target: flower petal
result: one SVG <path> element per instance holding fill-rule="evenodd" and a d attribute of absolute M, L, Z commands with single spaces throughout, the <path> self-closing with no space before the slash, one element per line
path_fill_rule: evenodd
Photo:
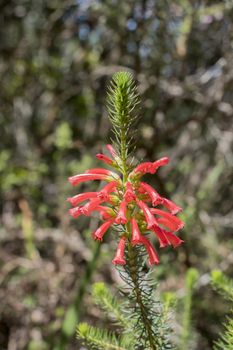
<path fill-rule="evenodd" d="M 166 232 L 166 235 L 169 241 L 173 246 L 174 248 L 182 244 L 184 241 L 179 238 L 179 237 L 174 234 L 170 232 Z"/>
<path fill-rule="evenodd" d="M 107 155 L 102 154 L 98 153 L 100 154 L 96 154 L 96 158 L 100 160 L 109 165 L 112 165 L 113 164 L 113 160 L 106 156 Z"/>
<path fill-rule="evenodd" d="M 70 202 L 72 206 L 75 206 L 81 202 L 87 200 L 91 198 L 96 198 L 98 194 L 97 192 L 85 192 L 87 193 L 82 193 L 77 195 L 73 197 L 68 198 L 67 201 Z"/>
<path fill-rule="evenodd" d="M 104 235 L 109 228 L 113 223 L 113 219 L 109 220 L 104 223 L 93 233 L 93 237 L 95 240 L 99 240 L 102 241 Z"/>
<path fill-rule="evenodd" d="M 92 211 L 95 210 L 98 205 L 102 202 L 101 199 L 97 198 L 96 198 L 92 200 L 91 200 L 86 204 L 82 207 L 81 211 L 83 215 L 89 216 Z"/>
<path fill-rule="evenodd" d="M 118 213 L 116 218 L 115 221 L 118 224 L 126 224 L 127 222 L 128 221 L 126 211 L 127 213 L 127 202 L 124 200 L 123 200 L 120 205 Z"/>
<path fill-rule="evenodd" d="M 142 243 L 142 239 L 143 237 L 140 232 L 137 222 L 134 217 L 133 219 L 132 217 L 131 221 L 132 229 L 132 239 L 131 241 L 132 245 L 140 244 Z"/>
<path fill-rule="evenodd" d="M 124 251 L 125 247 L 126 237 L 122 237 L 119 242 L 117 249 L 116 254 L 113 260 L 112 261 L 113 264 L 118 265 L 125 265 L 126 263 L 126 261 L 124 255 Z"/>
<path fill-rule="evenodd" d="M 183 210 L 182 209 L 182 208 L 178 206 L 173 202 L 165 198 L 162 198 L 162 200 L 161 204 L 165 206 L 171 213 L 172 214 L 174 215 Z"/>
<path fill-rule="evenodd" d="M 162 217 L 160 218 L 156 218 L 156 219 L 158 223 L 163 225 L 169 229 L 170 230 L 175 232 L 183 228 L 184 226 L 184 222 L 182 221 L 177 217 L 169 213 L 159 209 L 153 208 L 152 207 L 151 212 L 154 214 L 160 215 Z"/>
<path fill-rule="evenodd" d="M 112 156 L 113 158 L 117 157 L 117 153 L 116 150 L 111 146 L 113 145 L 107 144 L 106 147 L 109 152 Z"/>
<path fill-rule="evenodd" d="M 78 185 L 79 183 L 91 180 L 100 180 L 109 181 L 109 177 L 103 174 L 79 174 L 68 178 L 69 182 L 74 186 Z"/>

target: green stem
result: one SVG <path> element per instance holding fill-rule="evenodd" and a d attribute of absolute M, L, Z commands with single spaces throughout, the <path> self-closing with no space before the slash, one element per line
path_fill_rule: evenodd
<path fill-rule="evenodd" d="M 127 155 L 126 138 L 126 134 L 124 124 L 121 128 L 121 146 L 120 150 L 121 156 L 122 165 L 123 175 L 123 180 L 124 184 L 126 182 L 128 177 L 127 160 Z"/>
<path fill-rule="evenodd" d="M 156 344 L 156 339 L 155 339 L 151 325 L 151 321 L 148 317 L 148 309 L 144 303 L 143 302 L 142 292 L 138 278 L 137 269 L 137 265 L 136 254 L 137 254 L 130 243 L 128 243 L 128 265 L 132 281 L 134 285 L 134 291 L 136 298 L 137 303 L 138 303 L 141 315 L 141 318 L 144 325 L 148 341 L 151 349 L 153 350 L 157 350 L 159 349 L 157 345 Z"/>

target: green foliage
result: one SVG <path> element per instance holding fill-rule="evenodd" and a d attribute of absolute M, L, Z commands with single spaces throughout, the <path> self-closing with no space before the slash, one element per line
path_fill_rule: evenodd
<path fill-rule="evenodd" d="M 121 337 L 117 337 L 114 333 L 94 327 L 90 326 L 86 323 L 80 323 L 78 326 L 77 330 L 77 334 L 78 338 L 85 340 L 85 343 L 91 347 L 91 349 L 102 350 L 133 350 L 132 339 L 127 335 Z"/>
<path fill-rule="evenodd" d="M 135 113 L 135 108 L 139 103 L 139 99 L 135 82 L 132 75 L 128 72 L 119 72 L 114 74 L 109 87 L 107 104 L 109 113 L 109 117 L 111 122 L 115 138 L 114 143 L 118 151 L 123 164 L 122 172 L 125 173 L 126 161 L 128 158 L 130 153 L 134 148 L 135 125 L 137 121 L 138 117 Z"/>
<path fill-rule="evenodd" d="M 137 342 L 135 349 L 140 350 L 159 350 L 172 349 L 169 338 L 172 330 L 168 328 L 166 315 L 168 314 L 167 310 L 164 311 L 161 302 L 155 297 L 156 285 L 155 281 L 150 278 L 150 273 L 145 273 L 144 268 L 144 261 L 145 253 L 144 248 L 139 246 L 133 247 L 128 243 L 125 254 L 127 262 L 122 269 L 118 269 L 122 278 L 126 284 L 125 293 L 128 298 L 128 307 L 129 311 L 128 316 L 133 324 L 133 330 L 135 338 Z"/>
<path fill-rule="evenodd" d="M 148 275 L 146 279 L 140 268 L 141 278 L 137 278 L 140 286 L 133 287 L 135 282 L 127 276 L 124 271 L 119 271 L 128 285 L 122 291 L 124 298 L 128 297 L 129 301 L 122 301 L 112 295 L 110 291 L 103 282 L 94 284 L 92 294 L 95 302 L 106 314 L 109 319 L 113 320 L 115 325 L 121 328 L 116 332 L 110 332 L 90 326 L 85 323 L 79 323 L 77 331 L 77 336 L 87 345 L 92 349 L 106 349 L 149 350 L 153 349 L 160 350 L 172 348 L 167 339 L 167 332 L 168 330 L 166 325 L 167 321 L 168 309 L 163 312 L 163 307 L 158 301 L 154 301 L 154 295 L 152 292 L 152 284 Z M 154 341 L 154 345 L 149 343 L 148 338 L 148 325 L 145 325 L 146 322 L 150 323 L 150 337 L 155 337 Z M 171 300 L 167 304 L 171 305 Z M 122 334 L 119 337 L 118 333 Z"/>
<path fill-rule="evenodd" d="M 233 279 L 230 278 L 226 276 L 219 270 L 213 270 L 211 274 L 211 279 L 213 287 L 222 295 L 227 299 L 233 301 Z"/>
<path fill-rule="evenodd" d="M 66 149 L 71 147 L 72 141 L 72 132 L 70 127 L 68 123 L 66 122 L 62 122 L 57 128 L 55 132 L 54 138 L 54 142 L 57 147 L 62 150 Z"/>
<path fill-rule="evenodd" d="M 226 276 L 219 270 L 214 270 L 216 271 L 212 271 L 211 277 L 211 281 L 214 288 L 223 296 L 228 300 L 232 302 L 233 300 L 233 279 L 231 279 Z M 231 309 L 231 316 L 227 318 L 227 322 L 223 325 L 225 326 L 225 330 L 223 334 L 221 334 L 220 338 L 216 344 L 214 348 L 216 350 L 232 350 L 233 348 L 233 309 Z"/>
<path fill-rule="evenodd" d="M 92 293 L 95 303 L 106 312 L 108 316 L 116 322 L 116 323 L 125 328 L 129 328 L 130 322 L 124 315 L 121 309 L 122 309 L 122 305 L 119 299 L 118 299 L 112 295 L 112 294 L 103 282 L 94 283 Z"/>
<path fill-rule="evenodd" d="M 189 344 L 192 339 L 193 332 L 192 329 L 191 325 L 192 311 L 192 300 L 194 288 L 196 283 L 199 276 L 199 274 L 197 270 L 193 268 L 190 268 L 187 272 L 185 282 L 185 296 L 183 302 L 184 308 L 182 318 L 182 329 L 181 340 L 179 348 L 181 350 L 186 350 L 190 348 Z"/>

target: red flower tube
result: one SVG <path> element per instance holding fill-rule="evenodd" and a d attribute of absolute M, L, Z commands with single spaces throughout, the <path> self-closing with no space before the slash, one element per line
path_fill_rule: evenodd
<path fill-rule="evenodd" d="M 158 239 L 160 244 L 160 248 L 166 247 L 166 246 L 170 245 L 170 241 L 168 239 L 166 235 L 166 231 L 162 230 L 158 225 L 154 225 L 152 229 L 152 230 L 156 235 Z"/>
<path fill-rule="evenodd" d="M 96 198 L 98 194 L 97 192 L 85 192 L 87 193 L 82 193 L 77 195 L 73 197 L 68 198 L 67 201 L 70 202 L 72 206 L 75 206 L 81 202 L 92 198 Z"/>
<path fill-rule="evenodd" d="M 108 200 L 109 194 L 110 193 L 116 188 L 117 184 L 117 182 L 116 181 L 112 181 L 106 185 L 98 194 L 98 198 L 105 200 Z"/>
<path fill-rule="evenodd" d="M 81 206 L 79 207 L 77 207 L 70 209 L 69 210 L 70 215 L 74 217 L 75 218 L 76 218 L 82 214 L 82 209 L 83 207 Z"/>
<path fill-rule="evenodd" d="M 128 220 L 127 219 L 126 213 L 127 209 L 127 202 L 124 200 L 123 200 L 120 205 L 118 213 L 116 218 L 115 221 L 118 224 L 126 224 Z"/>
<path fill-rule="evenodd" d="M 154 248 L 148 239 L 142 236 L 141 237 L 140 241 L 135 241 L 134 245 L 139 244 L 143 244 L 145 247 L 147 251 L 149 258 L 149 264 L 150 266 L 154 264 L 159 264 L 159 258 Z"/>
<path fill-rule="evenodd" d="M 147 224 L 148 229 L 151 229 L 155 226 L 153 225 L 157 225 L 156 222 L 156 221 L 153 215 L 150 210 L 150 209 L 143 201 L 139 200 L 137 200 L 137 204 L 142 210 L 145 216 L 145 217 Z"/>
<path fill-rule="evenodd" d="M 90 169 L 85 172 L 85 174 L 101 174 L 111 177 L 119 179 L 118 173 L 117 175 L 116 173 L 106 169 L 102 168 L 92 168 L 94 169 Z"/>
<path fill-rule="evenodd" d="M 95 240 L 99 240 L 102 241 L 104 235 L 109 228 L 113 223 L 114 220 L 112 219 L 110 220 L 109 220 L 105 222 L 93 233 L 93 237 Z"/>
<path fill-rule="evenodd" d="M 138 173 L 139 173 L 142 175 L 148 173 L 154 174 L 157 170 L 158 168 L 167 164 L 168 164 L 169 160 L 167 157 L 164 157 L 154 162 L 145 162 L 140 164 L 133 170 L 133 174 Z"/>
<path fill-rule="evenodd" d="M 113 147 L 109 144 L 107 144 L 106 147 L 109 152 L 112 156 L 113 158 L 117 157 L 117 153 Z"/>
<path fill-rule="evenodd" d="M 162 216 L 162 218 L 156 218 L 156 219 L 158 223 L 163 225 L 172 231 L 177 231 L 183 228 L 184 226 L 184 222 L 183 222 L 177 217 L 167 212 L 158 209 L 152 208 L 151 211 L 154 215 L 155 214 Z"/>
<path fill-rule="evenodd" d="M 101 154 L 96 154 L 96 158 L 100 160 L 109 165 L 112 165 L 113 164 L 113 160 L 106 156 L 107 155 Z"/>
<path fill-rule="evenodd" d="M 132 218 L 131 220 L 132 230 L 132 238 L 131 242 L 133 245 L 140 244 L 142 241 L 143 236 L 141 234 L 136 220 L 134 219 L 136 218 Z"/>
<path fill-rule="evenodd" d="M 98 205 L 94 210 L 95 210 L 99 211 L 100 215 L 103 220 L 106 220 L 114 217 L 115 215 L 114 211 L 109 207 L 105 207 L 105 206 Z"/>
<path fill-rule="evenodd" d="M 91 212 L 96 209 L 96 206 L 97 208 L 102 201 L 100 200 L 102 199 L 96 198 L 90 201 L 86 204 L 83 206 L 81 210 L 82 214 L 87 216 L 90 215 Z"/>
<path fill-rule="evenodd" d="M 131 183 L 129 182 L 127 182 L 126 185 L 126 191 L 124 195 L 124 199 L 128 202 L 134 201 L 136 199 L 136 195 L 135 194 Z"/>
<path fill-rule="evenodd" d="M 125 265 L 126 263 L 125 256 L 124 258 L 124 253 L 126 238 L 124 237 L 122 237 L 119 242 L 115 257 L 114 258 L 112 261 L 113 264 L 118 265 Z"/>
<path fill-rule="evenodd" d="M 110 181 L 112 180 L 112 177 L 108 176 L 104 174 L 91 174 L 87 173 L 89 174 L 79 174 L 68 178 L 69 182 L 74 186 L 78 185 L 79 183 L 91 180 L 95 180 Z"/>
<path fill-rule="evenodd" d="M 153 207 L 161 203 L 163 200 L 162 198 L 154 188 L 148 184 L 143 182 L 140 182 L 140 188 L 142 189 L 148 194 L 151 199 Z"/>
<path fill-rule="evenodd" d="M 181 211 L 182 211 L 182 208 L 176 205 L 176 204 L 169 200 L 165 198 L 162 198 L 162 203 L 171 213 L 175 215 L 176 214 Z"/>
<path fill-rule="evenodd" d="M 170 232 L 167 232 L 166 230 L 166 235 L 170 243 L 175 248 L 183 243 L 184 241 L 179 238 L 179 237 L 174 234 Z"/>

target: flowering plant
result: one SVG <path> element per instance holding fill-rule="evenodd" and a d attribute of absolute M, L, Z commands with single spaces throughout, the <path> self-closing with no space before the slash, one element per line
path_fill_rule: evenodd
<path fill-rule="evenodd" d="M 170 344 L 162 328 L 162 313 L 158 309 L 152 297 L 153 287 L 147 274 L 143 273 L 144 255 L 148 257 L 149 266 L 160 263 L 158 255 L 148 236 L 151 232 L 158 239 L 160 248 L 170 245 L 177 247 L 183 242 L 175 233 L 185 225 L 176 215 L 182 209 L 170 200 L 161 196 L 151 185 L 141 180 L 146 173 L 153 174 L 162 166 L 168 165 L 169 159 L 165 157 L 153 162 L 144 162 L 135 166 L 132 155 L 134 126 L 136 120 L 135 109 L 138 103 L 138 96 L 135 84 L 131 74 L 123 71 L 114 75 L 109 89 L 108 100 L 109 114 L 115 136 L 115 141 L 113 145 L 107 144 L 108 155 L 98 153 L 95 157 L 113 169 L 98 168 L 90 169 L 83 174 L 74 175 L 69 178 L 69 182 L 74 186 L 87 181 L 99 180 L 106 183 L 102 189 L 97 192 L 87 192 L 78 194 L 67 199 L 73 207 L 69 212 L 75 219 L 81 215 L 90 216 L 96 211 L 103 222 L 92 235 L 95 240 L 102 241 L 107 231 L 111 228 L 115 231 L 118 239 L 118 245 L 115 256 L 112 261 L 114 265 L 118 265 L 120 274 L 130 291 L 124 295 L 128 295 L 130 316 L 133 321 L 131 328 L 135 332 L 136 338 L 135 349 L 171 349 Z M 91 346 L 100 348 L 100 342 L 94 342 L 92 332 L 90 329 Z M 108 348 L 116 349 L 121 348 L 112 346 Z M 79 336 L 85 338 L 80 331 Z M 100 349 L 105 349 L 104 344 Z"/>
<path fill-rule="evenodd" d="M 152 231 L 156 236 L 159 241 L 161 248 L 171 245 L 175 247 L 179 246 L 183 241 L 174 233 L 183 227 L 183 222 L 175 215 L 182 209 L 171 201 L 159 195 L 157 191 L 147 183 L 141 181 L 141 177 L 147 173 L 154 174 L 158 168 L 168 163 L 169 159 L 165 157 L 153 162 L 147 162 L 137 165 L 135 169 L 131 171 L 125 181 L 116 172 L 100 168 L 87 170 L 84 174 L 76 175 L 69 178 L 69 182 L 74 186 L 84 181 L 93 180 L 101 180 L 108 183 L 98 192 L 92 192 L 82 193 L 67 199 L 74 208 L 70 209 L 70 214 L 75 218 L 82 214 L 89 216 L 96 210 L 99 214 L 104 223 L 93 233 L 94 239 L 102 241 L 105 234 L 111 226 L 119 227 L 119 232 L 120 239 L 115 257 L 112 262 L 118 265 L 126 265 L 124 254 L 125 245 L 127 240 L 134 246 L 140 244 L 145 247 L 149 258 L 149 265 L 159 264 L 159 258 L 154 248 L 146 236 L 148 230 Z M 106 146 L 111 155 L 112 159 L 103 154 L 97 154 L 96 157 L 105 163 L 120 171 L 122 165 L 121 160 L 116 151 L 110 144 Z M 159 205 L 163 205 L 168 211 L 155 208 Z M 84 201 L 89 201 L 84 205 L 78 206 Z M 148 207 L 148 203 L 152 203 L 152 208 Z"/>

